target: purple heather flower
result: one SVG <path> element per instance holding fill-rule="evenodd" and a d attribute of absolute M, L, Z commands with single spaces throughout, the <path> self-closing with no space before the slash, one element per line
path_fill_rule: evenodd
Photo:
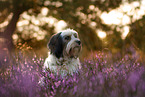
<path fill-rule="evenodd" d="M 129 76 L 128 80 L 127 81 L 130 86 L 131 86 L 132 90 L 132 91 L 136 91 L 137 85 L 140 79 L 140 75 L 136 72 L 132 72 Z"/>

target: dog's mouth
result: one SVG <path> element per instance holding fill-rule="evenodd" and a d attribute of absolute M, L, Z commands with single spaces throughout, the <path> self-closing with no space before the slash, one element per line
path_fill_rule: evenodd
<path fill-rule="evenodd" d="M 77 46 L 70 48 L 69 52 L 70 58 L 78 58 L 79 55 L 81 50 L 81 46 Z"/>

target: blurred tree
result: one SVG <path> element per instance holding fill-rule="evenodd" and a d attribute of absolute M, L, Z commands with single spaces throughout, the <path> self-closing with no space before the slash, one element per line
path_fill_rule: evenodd
<path fill-rule="evenodd" d="M 99 14 L 100 16 L 101 12 L 105 11 L 107 12 L 120 6 L 124 1 L 125 0 L 4 0 L 0 1 L 0 9 L 1 13 L 0 18 L 0 22 L 3 22 L 10 13 L 13 15 L 11 19 L 8 24 L 0 34 L 0 37 L 2 37 L 6 39 L 5 44 L 4 42 L 6 48 L 7 47 L 10 51 L 13 47 L 13 42 L 12 35 L 14 34 L 16 27 L 17 21 L 18 23 L 19 18 L 22 13 L 27 11 L 30 15 L 34 15 L 36 16 L 39 14 L 42 7 L 46 7 L 50 10 L 47 16 L 51 16 L 59 20 L 64 20 L 69 28 L 72 28 L 79 32 L 79 34 L 85 48 L 90 51 L 93 50 L 97 50 L 102 48 L 102 42 L 98 37 L 96 33 L 96 29 L 102 29 L 102 30 L 107 32 L 112 31 L 114 31 L 112 35 L 110 40 L 110 45 L 113 41 L 114 43 L 110 46 L 115 46 L 120 48 L 122 44 L 122 40 L 120 34 L 120 32 L 116 31 L 116 28 L 110 28 L 112 27 L 107 25 L 100 19 Z M 32 42 L 31 36 L 29 39 L 26 39 L 23 41 Z M 40 27 L 45 30 L 49 30 L 44 26 Z M 128 0 L 125 2 L 131 2 L 136 0 Z M 92 22 L 95 25 L 91 26 Z M 33 42 L 32 45 L 34 43 L 34 39 L 33 38 Z M 35 38 L 35 44 L 37 40 Z M 41 43 L 44 42 L 43 40 Z"/>
<path fill-rule="evenodd" d="M 2 14 L 0 18 L 2 19 L 1 21 L 2 23 L 11 12 L 13 15 L 7 26 L 5 27 L 4 31 L 0 33 L 0 35 L 4 40 L 5 38 L 5 43 L 2 44 L 6 44 L 5 45 L 10 51 L 13 47 L 13 41 L 12 36 L 16 28 L 16 25 L 18 21 L 20 16 L 23 12 L 29 10 L 27 9 L 34 8 L 35 10 L 36 6 L 36 5 L 38 1 L 36 0 L 20 0 L 22 1 L 18 0 L 4 0 L 0 1 L 0 3 L 1 9 L 0 9 L 2 13 L 0 14 Z"/>
<path fill-rule="evenodd" d="M 130 33 L 128 35 L 126 39 L 127 44 L 133 44 L 137 49 L 142 51 L 145 52 L 145 26 L 144 28 L 145 22 L 145 16 L 142 17 L 142 18 L 136 21 L 131 24 L 130 23 L 131 30 L 130 28 Z"/>
<path fill-rule="evenodd" d="M 113 34 L 109 34 L 107 35 L 106 40 L 108 42 L 106 46 L 108 48 L 114 53 L 119 52 L 122 50 L 124 44 L 123 43 L 123 39 L 121 37 L 121 32 L 116 30 L 116 26 L 114 29 L 112 29 Z"/>

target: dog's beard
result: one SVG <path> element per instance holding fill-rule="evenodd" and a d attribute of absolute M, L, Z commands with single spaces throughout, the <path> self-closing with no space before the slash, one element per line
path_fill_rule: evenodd
<path fill-rule="evenodd" d="M 73 42 L 75 41 L 68 43 L 66 47 L 66 51 L 67 55 L 71 58 L 77 58 L 79 56 L 81 49 L 81 45 L 79 45 L 75 42 Z"/>
<path fill-rule="evenodd" d="M 70 57 L 72 57 L 77 58 L 79 55 L 81 48 L 80 46 L 76 46 L 76 47 L 70 49 L 69 53 Z"/>

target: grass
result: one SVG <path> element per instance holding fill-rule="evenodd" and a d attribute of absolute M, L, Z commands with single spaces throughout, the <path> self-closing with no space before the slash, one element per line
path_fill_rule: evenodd
<path fill-rule="evenodd" d="M 56 75 L 55 75 L 48 70 L 45 72 L 43 72 L 42 67 L 45 59 L 37 57 L 35 54 L 28 51 L 19 51 L 9 58 L 7 57 L 4 59 L 1 65 L 0 72 L 0 97 L 89 97 L 141 97 L 145 97 L 145 70 L 144 63 L 139 62 L 134 58 L 132 58 L 127 55 L 122 58 L 118 59 L 114 61 L 110 57 L 110 55 L 107 55 L 102 52 L 100 53 L 94 54 L 96 55 L 91 58 L 93 59 L 84 59 L 84 62 L 81 63 L 82 67 L 82 69 L 77 73 L 73 75 L 74 76 L 69 75 L 65 78 L 61 78 L 60 76 Z M 39 80 L 43 77 L 44 77 L 44 83 L 46 84 L 42 85 L 38 84 Z"/>

